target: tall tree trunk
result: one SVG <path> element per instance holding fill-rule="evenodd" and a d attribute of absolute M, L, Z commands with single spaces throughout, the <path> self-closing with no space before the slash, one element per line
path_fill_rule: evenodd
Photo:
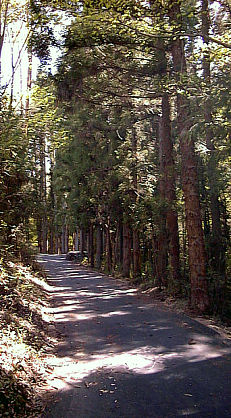
<path fill-rule="evenodd" d="M 80 251 L 82 255 L 83 256 L 84 256 L 85 246 L 85 231 L 83 227 L 81 227 L 80 230 Z"/>
<path fill-rule="evenodd" d="M 128 277 L 130 276 L 131 256 L 131 231 L 129 226 L 128 223 L 125 222 L 123 225 L 123 275 L 124 277 Z"/>
<path fill-rule="evenodd" d="M 77 226 L 76 228 L 74 240 L 74 250 L 77 251 L 79 250 L 79 229 Z"/>
<path fill-rule="evenodd" d="M 50 237 L 49 251 L 52 255 L 55 251 L 55 197 L 53 183 L 54 160 L 54 156 L 50 155 L 50 203 L 49 220 L 49 224 L 50 234 L 49 239 Z"/>
<path fill-rule="evenodd" d="M 46 177 L 47 173 L 46 172 L 46 166 L 45 155 L 46 151 L 45 147 L 46 147 L 44 138 L 40 137 L 39 151 L 40 165 L 40 199 L 42 207 L 41 226 L 41 237 L 42 253 L 47 253 L 47 198 L 46 193 L 47 195 Z"/>
<path fill-rule="evenodd" d="M 44 252 L 42 250 L 42 235 L 41 233 L 42 229 L 42 225 L 40 216 L 38 216 L 36 220 L 37 237 L 38 243 L 38 247 L 39 253 L 40 253 Z"/>
<path fill-rule="evenodd" d="M 168 244 L 170 264 L 170 271 L 172 280 L 171 287 L 172 292 L 180 289 L 180 278 L 179 243 L 178 218 L 176 208 L 175 176 L 175 171 L 173 155 L 173 146 L 171 134 L 170 108 L 169 97 L 168 93 L 164 93 L 162 97 L 162 116 L 160 120 L 160 162 L 162 181 L 161 193 L 167 204 L 166 213 L 166 226 L 168 238 Z"/>
<path fill-rule="evenodd" d="M 11 46 L 11 78 L 10 97 L 9 108 L 12 109 L 14 94 L 14 84 L 15 74 L 14 57 L 14 42 Z"/>
<path fill-rule="evenodd" d="M 89 233 L 89 252 L 88 254 L 89 260 L 91 267 L 94 267 L 94 231 L 93 224 L 90 224 Z"/>
<path fill-rule="evenodd" d="M 155 239 L 154 239 L 156 251 L 155 255 L 156 261 L 156 270 L 158 283 L 166 287 L 168 286 L 168 276 L 167 272 L 168 260 L 168 245 L 166 225 L 166 208 L 165 208 L 166 190 L 165 156 L 163 153 L 163 135 L 161 136 L 161 129 L 162 125 L 160 119 L 159 124 L 159 128 L 157 131 L 159 146 L 160 173 L 159 186 L 159 192 L 162 199 L 160 212 L 158 218 L 158 222 L 157 226 L 158 232 L 155 233 Z"/>
<path fill-rule="evenodd" d="M 112 270 L 112 247 L 111 243 L 110 226 L 110 220 L 108 220 L 108 223 L 105 228 L 106 238 L 106 268 L 108 272 L 111 272 Z"/>
<path fill-rule="evenodd" d="M 97 269 L 101 269 L 102 259 L 102 245 L 103 247 L 102 238 L 102 229 L 100 224 L 97 224 L 96 227 L 96 267 Z"/>
<path fill-rule="evenodd" d="M 210 19 L 209 13 L 208 0 L 202 0 L 202 33 L 205 46 L 203 58 L 203 73 L 207 97 L 204 104 L 204 114 L 206 138 L 206 146 L 209 151 L 208 156 L 208 165 L 207 169 L 209 189 L 210 206 L 212 221 L 212 238 L 209 243 L 212 269 L 222 275 L 225 273 L 225 247 L 222 238 L 221 220 L 219 202 L 219 193 L 217 184 L 218 175 L 216 154 L 216 149 L 214 145 L 213 138 L 214 136 L 212 124 L 212 105 L 210 96 L 211 84 L 210 54 L 209 47 L 209 41 Z"/>
<path fill-rule="evenodd" d="M 65 253 L 68 253 L 69 249 L 69 229 L 67 223 L 65 226 Z"/>
<path fill-rule="evenodd" d="M 27 91 L 26 102 L 25 107 L 26 115 L 27 117 L 30 109 L 30 98 L 32 83 L 32 51 L 31 47 L 29 48 L 28 49 L 28 65 L 27 82 Z"/>
<path fill-rule="evenodd" d="M 153 237 L 154 251 L 155 266 L 155 270 L 157 281 L 159 287 L 163 287 L 161 286 L 167 287 L 168 283 L 167 276 L 167 267 L 168 261 L 166 233 L 166 230 L 164 229 L 164 225 L 160 225 L 163 229 L 159 231 L 158 235 Z"/>
<path fill-rule="evenodd" d="M 121 271 L 123 260 L 123 230 L 122 223 L 120 220 L 117 222 L 116 231 L 115 241 L 114 260 L 114 270 L 117 269 L 120 271 Z"/>
<path fill-rule="evenodd" d="M 194 145 L 193 135 L 189 133 L 190 127 L 191 126 L 189 105 L 187 96 L 181 92 L 177 94 L 177 117 L 178 131 L 180 142 L 180 147 L 182 162 L 182 185 L 185 203 L 186 222 L 187 236 L 188 234 L 189 256 L 190 279 L 191 285 L 191 305 L 199 311 L 204 312 L 208 311 L 209 306 L 208 289 L 206 273 L 206 256 L 204 238 L 202 226 L 199 196 L 198 186 L 197 167 Z M 172 48 L 173 65 L 177 84 L 180 89 L 180 83 L 186 82 L 187 74 L 186 63 L 184 49 L 184 42 L 179 37 L 173 41 Z M 182 20 L 180 6 L 180 2 L 170 2 L 169 15 L 172 26 L 179 29 L 182 25 Z"/>
<path fill-rule="evenodd" d="M 94 224 L 90 223 L 89 228 L 87 235 L 87 246 L 88 260 L 92 268 L 93 266 L 94 268 L 94 243 L 93 236 L 94 234 L 93 225 Z"/>
<path fill-rule="evenodd" d="M 133 230 L 133 274 L 134 278 L 139 277 L 141 273 L 141 263 L 140 244 L 139 233 L 137 230 Z"/>
<path fill-rule="evenodd" d="M 132 183 L 134 195 L 133 199 L 134 199 L 135 204 L 138 203 L 138 169 L 137 164 L 138 166 L 137 155 L 137 136 L 135 128 L 133 126 L 132 133 L 132 144 L 131 142 L 132 148 L 133 163 L 132 178 Z M 141 271 L 140 249 L 139 234 L 139 233 L 136 227 L 134 226 L 132 234 L 133 248 L 133 255 L 132 259 L 133 263 L 133 273 L 134 277 L 138 277 L 140 275 Z"/>
<path fill-rule="evenodd" d="M 61 242 L 61 253 L 64 254 L 65 254 L 66 250 L 66 227 L 65 218 L 63 221 L 62 227 Z"/>

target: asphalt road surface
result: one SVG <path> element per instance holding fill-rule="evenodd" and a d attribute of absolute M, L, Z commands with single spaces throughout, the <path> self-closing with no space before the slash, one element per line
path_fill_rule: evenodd
<path fill-rule="evenodd" d="M 216 332 L 181 314 L 175 314 L 153 302 L 150 298 L 141 296 L 132 288 L 120 281 L 83 268 L 65 260 L 65 256 L 49 255 L 41 255 L 39 259 L 47 270 L 53 307 L 54 320 L 58 331 L 62 336 L 60 343 L 56 346 L 56 355 L 53 359 L 53 385 L 56 391 L 43 414 L 43 418 L 105 418 L 118 417 L 125 418 L 168 417 L 231 417 L 231 346 L 221 340 Z"/>

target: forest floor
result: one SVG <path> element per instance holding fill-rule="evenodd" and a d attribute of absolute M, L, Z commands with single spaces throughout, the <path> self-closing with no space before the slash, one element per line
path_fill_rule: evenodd
<path fill-rule="evenodd" d="M 27 266 L 15 259 L 5 261 L 1 260 L 0 265 L 0 376 L 0 417 L 38 417 L 41 413 L 43 406 L 42 395 L 44 399 L 43 388 L 45 383 L 50 373 L 50 357 L 50 352 L 56 342 L 54 327 L 51 322 L 52 317 L 48 314 L 49 308 L 49 299 L 47 295 L 49 288 L 44 279 L 44 275 L 39 264 L 32 262 L 33 266 Z"/>
<path fill-rule="evenodd" d="M 175 417 L 185 415 L 199 417 L 231 417 L 231 345 L 227 334 L 217 333 L 215 329 L 207 326 L 180 312 L 174 312 L 179 306 L 172 309 L 170 301 L 161 301 L 130 286 L 125 282 L 74 264 L 65 260 L 65 256 L 43 255 L 38 259 L 47 271 L 48 291 L 52 306 L 49 311 L 56 329 L 57 341 L 48 361 L 50 372 L 43 389 L 46 407 L 42 414 L 42 418 L 105 418 L 113 417 L 134 418 L 142 416 L 147 417 Z"/>

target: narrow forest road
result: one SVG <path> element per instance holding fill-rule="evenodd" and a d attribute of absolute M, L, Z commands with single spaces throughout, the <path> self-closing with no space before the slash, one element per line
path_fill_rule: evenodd
<path fill-rule="evenodd" d="M 57 329 L 62 335 L 62 341 L 57 345 L 56 356 L 53 360 L 55 383 L 58 389 L 43 415 L 44 418 L 102 418 L 119 417 L 123 418 L 170 417 L 192 416 L 197 417 L 231 417 L 231 346 L 222 343 L 215 332 L 183 315 L 175 314 L 159 307 L 147 297 L 140 297 L 134 289 L 129 288 L 122 282 L 88 270 L 66 261 L 64 256 L 42 255 L 38 258 L 47 271 L 49 285 L 52 286 L 53 312 Z"/>

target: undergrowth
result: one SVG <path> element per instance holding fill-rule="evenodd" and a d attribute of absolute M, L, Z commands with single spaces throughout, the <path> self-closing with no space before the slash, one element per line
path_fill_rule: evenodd
<path fill-rule="evenodd" d="M 39 396 L 39 388 L 43 385 L 47 370 L 45 358 L 45 353 L 48 347 L 52 345 L 53 337 L 49 335 L 49 318 L 46 314 L 46 309 L 48 302 L 44 288 L 45 284 L 42 273 L 34 262 L 32 267 L 26 266 L 16 261 L 7 261 L 1 260 L 0 265 L 0 417 L 38 417 L 42 406 Z"/>

